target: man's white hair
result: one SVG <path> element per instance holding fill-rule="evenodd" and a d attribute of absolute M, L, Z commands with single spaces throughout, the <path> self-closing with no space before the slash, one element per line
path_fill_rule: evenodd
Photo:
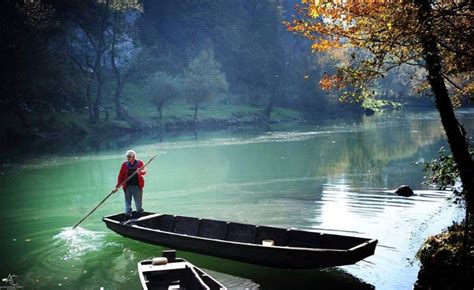
<path fill-rule="evenodd" d="M 133 150 L 127 150 L 126 154 L 127 158 L 129 155 L 132 155 L 136 157 L 136 152 Z"/>

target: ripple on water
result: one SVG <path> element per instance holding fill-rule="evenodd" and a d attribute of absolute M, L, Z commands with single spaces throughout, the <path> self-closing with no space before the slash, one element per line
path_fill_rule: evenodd
<path fill-rule="evenodd" d="M 77 260 L 83 255 L 91 252 L 98 251 L 107 246 L 117 246 L 119 245 L 105 240 L 106 233 L 104 232 L 92 231 L 79 227 L 75 229 L 70 228 L 65 228 L 58 234 L 53 237 L 55 245 L 59 248 L 62 253 L 61 255 L 61 259 L 66 261 L 69 260 Z"/>
<path fill-rule="evenodd" d="M 67 287 L 68 284 L 90 274 L 86 269 L 91 268 L 85 265 L 91 261 L 90 257 L 94 256 L 108 248 L 111 250 L 121 251 L 122 245 L 106 240 L 106 232 L 91 231 L 80 227 L 74 229 L 70 228 L 64 228 L 58 233 L 54 235 L 50 232 L 42 232 L 34 238 L 42 245 L 30 252 L 30 253 L 21 264 L 29 265 L 27 272 L 22 275 L 22 283 L 24 283 L 25 288 L 34 286 L 34 288 L 48 287 L 52 285 L 61 285 Z"/>

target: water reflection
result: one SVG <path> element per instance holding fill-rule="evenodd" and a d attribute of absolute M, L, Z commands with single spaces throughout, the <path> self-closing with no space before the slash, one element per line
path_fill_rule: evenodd
<path fill-rule="evenodd" d="M 405 113 L 334 124 L 312 124 L 267 132 L 199 132 L 195 135 L 164 136 L 161 141 L 155 136 L 124 136 L 118 139 L 70 140 L 64 144 L 42 145 L 27 154 L 19 153 L 2 159 L 0 181 L 2 210 L 0 214 L 0 274 L 15 273 L 28 288 L 50 289 L 60 287 L 71 289 L 96 289 L 103 285 L 107 289 L 139 289 L 135 264 L 140 260 L 159 255 L 162 249 L 130 240 L 105 230 L 99 217 L 123 210 L 123 197 L 121 193 L 113 196 L 81 225 L 84 229 L 78 239 L 63 230 L 76 222 L 102 199 L 115 185 L 117 172 L 125 151 L 132 146 L 144 160 L 158 152 L 159 158 L 149 166 L 144 197 L 144 206 L 146 210 L 250 223 L 363 236 L 380 239 L 375 255 L 355 265 L 330 270 L 305 272 L 277 271 L 246 266 L 188 253 L 183 256 L 203 267 L 247 278 L 265 288 L 311 288 L 402 289 L 411 288 L 417 273 L 416 263 L 410 264 L 418 247 L 427 235 L 438 232 L 457 218 L 456 209 L 448 206 L 445 193 L 431 190 L 421 185 L 423 173 L 412 162 L 435 157 L 440 146 L 445 144 L 442 127 L 435 113 L 411 114 Z M 405 199 L 391 193 L 399 184 L 407 184 L 415 189 L 415 196 Z M 474 114 L 467 112 L 464 121 L 466 129 L 474 130 Z"/>
<path fill-rule="evenodd" d="M 99 251 L 104 247 L 112 244 L 107 245 L 104 241 L 105 236 L 105 232 L 100 232 L 90 231 L 81 227 L 77 227 L 76 229 L 68 228 L 63 229 L 59 234 L 53 236 L 54 244 L 59 251 L 62 251 L 66 253 L 60 255 L 60 258 L 65 261 L 70 260 L 77 260 L 86 253 L 95 252 Z"/>
<path fill-rule="evenodd" d="M 242 263 L 183 251 L 178 251 L 177 255 L 206 270 L 211 270 L 214 277 L 223 281 L 224 285 L 233 289 L 237 288 L 258 289 L 308 289 L 312 288 L 329 289 L 374 289 L 374 286 L 362 281 L 344 270 L 336 268 L 331 269 L 295 271 L 275 269 L 252 265 Z M 148 258 L 159 255 L 164 248 L 155 246 L 144 245 L 132 241 L 129 245 L 131 251 L 135 251 L 151 255 Z"/>
<path fill-rule="evenodd" d="M 344 267 L 347 271 L 367 281 L 376 281 L 380 288 L 393 289 L 402 289 L 411 288 L 416 278 L 418 264 L 414 259 L 415 254 L 424 239 L 429 235 L 436 231 L 436 225 L 448 224 L 453 219 L 460 219 L 463 214 L 457 212 L 451 207 L 447 198 L 451 194 L 443 191 L 423 190 L 415 190 L 415 195 L 408 198 L 398 196 L 390 190 L 383 189 L 351 188 L 344 179 L 332 184 L 325 185 L 322 194 L 323 198 L 316 207 L 314 217 L 311 221 L 313 229 L 320 231 L 332 233 L 349 233 L 356 236 L 369 237 L 375 235 L 379 242 L 375 255 L 355 265 Z M 395 264 L 399 271 L 391 271 L 390 276 L 386 274 L 387 269 L 394 269 Z"/>

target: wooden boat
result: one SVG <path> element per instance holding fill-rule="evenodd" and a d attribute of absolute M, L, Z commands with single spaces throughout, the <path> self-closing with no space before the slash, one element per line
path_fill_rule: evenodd
<path fill-rule="evenodd" d="M 144 290 L 173 289 L 204 290 L 209 290 L 228 289 L 222 285 L 222 284 L 197 267 L 183 259 L 179 258 L 176 258 L 176 252 L 173 250 L 163 251 L 163 257 L 155 258 L 151 260 L 145 260 L 138 263 L 138 270 L 140 281 Z"/>
<path fill-rule="evenodd" d="M 126 220 L 125 214 L 118 214 L 104 217 L 103 220 L 108 228 L 126 237 L 152 244 L 165 246 L 175 249 L 184 250 L 257 265 L 283 269 L 311 269 L 353 264 L 373 254 L 377 243 L 377 239 L 370 239 L 297 230 L 230 222 L 215 220 L 165 214 L 149 213 L 144 213 L 142 217 L 136 219 Z"/>

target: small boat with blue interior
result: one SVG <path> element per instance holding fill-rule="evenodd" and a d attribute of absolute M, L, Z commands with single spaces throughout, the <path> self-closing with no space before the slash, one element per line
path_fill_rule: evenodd
<path fill-rule="evenodd" d="M 248 224 L 166 214 L 145 212 L 141 217 L 129 219 L 123 214 L 116 214 L 102 218 L 108 228 L 123 236 L 151 244 L 164 246 L 175 249 L 189 251 L 252 264 L 283 269 L 312 269 L 353 264 L 374 254 L 377 240 L 373 239 L 298 230 Z"/>

